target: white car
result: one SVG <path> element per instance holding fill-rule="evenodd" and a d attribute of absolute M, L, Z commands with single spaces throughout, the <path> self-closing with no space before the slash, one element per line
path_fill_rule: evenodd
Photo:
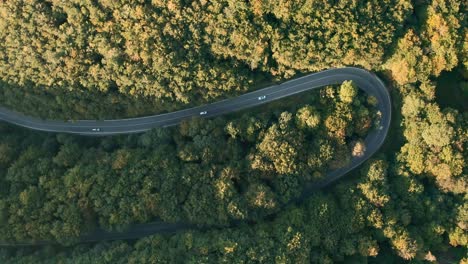
<path fill-rule="evenodd" d="M 204 111 L 200 112 L 200 115 L 206 115 L 207 113 L 207 111 Z"/>
<path fill-rule="evenodd" d="M 263 96 L 259 96 L 258 99 L 258 100 L 262 100 L 266 99 L 266 97 L 264 94 Z"/>
<path fill-rule="evenodd" d="M 93 128 L 92 131 L 95 132 L 99 132 L 100 130 L 100 128 Z"/>

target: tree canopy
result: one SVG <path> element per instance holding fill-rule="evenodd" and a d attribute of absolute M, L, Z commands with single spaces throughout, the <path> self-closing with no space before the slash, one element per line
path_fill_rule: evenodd
<path fill-rule="evenodd" d="M 260 109 L 254 114 L 246 112 L 228 118 L 202 119 L 189 120 L 174 128 L 158 129 L 139 135 L 102 138 L 87 138 L 65 135 L 34 134 L 11 127 L 6 127 L 0 140 L 4 184 L 0 199 L 5 223 L 0 229 L 1 236 L 7 240 L 54 239 L 65 242 L 97 227 L 109 230 L 121 230 L 132 223 L 145 223 L 157 218 L 170 222 L 179 222 L 183 221 L 205 225 L 212 224 L 227 224 L 234 220 L 257 220 L 268 214 L 278 212 L 283 205 L 300 194 L 306 182 L 322 180 L 326 171 L 346 165 L 342 160 L 349 160 L 352 154 L 352 142 L 361 139 L 371 127 L 367 127 L 364 132 L 351 125 L 353 121 L 362 122 L 375 117 L 375 108 L 367 103 L 367 96 L 361 92 L 352 100 L 359 103 L 360 107 L 348 103 L 344 104 L 334 96 L 322 97 L 319 91 L 313 91 L 283 102 L 272 103 L 276 113 Z M 329 134 L 324 124 L 316 124 L 313 130 L 296 123 L 295 118 L 305 109 L 313 109 L 308 103 L 315 102 L 318 110 L 313 113 L 316 118 L 325 119 L 346 112 L 347 117 L 342 123 L 343 137 L 336 138 L 334 134 Z M 340 88 L 327 87 L 330 93 L 352 84 L 346 83 Z M 367 115 L 357 115 L 357 109 L 367 109 Z M 9 146 L 18 146 L 15 151 Z"/>
<path fill-rule="evenodd" d="M 0 263 L 224 263 L 334 263 L 467 262 L 468 224 L 467 180 L 468 116 L 466 112 L 468 65 L 467 2 L 455 0 L 286 1 L 282 0 L 221 1 L 139 0 L 92 1 L 12 0 L 0 2 L 0 103 L 15 110 L 42 117 L 69 119 L 125 117 L 167 112 L 233 96 L 305 73 L 339 66 L 358 66 L 376 72 L 390 90 L 393 102 L 392 123 L 387 140 L 378 154 L 335 184 L 316 192 L 302 203 L 285 205 L 300 194 L 304 184 L 322 180 L 327 171 L 345 166 L 352 156 L 360 156 L 366 147 L 362 140 L 374 127 L 379 117 L 374 108 L 379 102 L 361 92 L 350 82 L 268 104 L 259 108 L 218 118 L 190 120 L 170 129 L 158 129 L 139 135 L 99 138 L 38 133 L 0 124 L 0 239 L 9 241 L 51 239 L 70 246 L 0 249 Z M 135 241 L 102 242 L 88 245 L 75 245 L 74 241 L 80 234 L 93 229 L 122 230 L 133 223 L 146 223 L 157 219 L 172 222 L 192 222 L 204 227 L 214 225 L 219 228 L 146 237 Z M 456 98 L 462 104 L 443 104 L 441 94 L 450 101 Z M 222 228 L 233 220 L 244 223 L 230 228 Z M 450 70 L 450 83 L 442 78 Z"/>

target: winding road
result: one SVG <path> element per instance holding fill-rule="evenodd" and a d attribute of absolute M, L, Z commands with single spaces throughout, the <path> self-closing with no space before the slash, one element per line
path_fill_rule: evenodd
<path fill-rule="evenodd" d="M 328 85 L 338 84 L 351 79 L 360 89 L 377 98 L 378 102 L 377 108 L 381 115 L 377 129 L 369 132 L 365 139 L 366 151 L 362 157 L 353 157 L 347 166 L 327 173 L 324 181 L 306 186 L 300 197 L 290 202 L 299 202 L 308 197 L 314 190 L 322 188 L 342 177 L 371 157 L 382 145 L 387 135 L 391 120 L 391 101 L 389 93 L 384 84 L 375 74 L 359 68 L 347 67 L 336 69 L 331 69 L 311 74 L 276 85 L 258 90 L 233 98 L 201 106 L 164 114 L 136 118 L 108 120 L 89 120 L 65 121 L 43 120 L 31 117 L 0 107 L 0 120 L 27 128 L 41 131 L 87 135 L 102 136 L 143 132 L 154 128 L 178 125 L 181 121 L 195 117 L 202 117 L 207 118 L 225 114 L 260 105 L 306 91 L 319 88 Z M 158 233 L 173 232 L 197 227 L 189 224 L 172 224 L 159 222 L 134 225 L 124 232 L 107 232 L 100 230 L 80 237 L 80 242 L 93 242 L 105 240 L 133 239 Z M 12 243 L 0 243 L 0 246 L 38 245 L 51 243 L 46 241 L 34 241 L 36 242 Z"/>

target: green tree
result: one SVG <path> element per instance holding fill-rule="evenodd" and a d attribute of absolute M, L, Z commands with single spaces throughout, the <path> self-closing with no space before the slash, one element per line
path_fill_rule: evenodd
<path fill-rule="evenodd" d="M 389 60 L 385 64 L 386 69 L 390 70 L 393 78 L 398 84 L 402 85 L 419 81 L 424 81 L 429 77 L 432 68 L 432 64 L 429 58 L 424 54 L 420 38 L 414 30 L 409 30 L 404 36 L 403 38 L 398 41 L 398 45 L 396 51 Z"/>
<path fill-rule="evenodd" d="M 312 129 L 317 127 L 320 123 L 320 114 L 317 110 L 317 109 L 309 105 L 306 105 L 297 111 L 296 116 L 296 123 L 299 128 L 307 128 Z"/>
<path fill-rule="evenodd" d="M 345 83 L 344 81 L 340 87 L 339 92 L 339 94 L 340 100 L 345 103 L 349 103 L 353 102 L 354 99 L 357 94 L 358 89 L 357 88 L 355 84 L 351 81 L 345 81 Z"/>

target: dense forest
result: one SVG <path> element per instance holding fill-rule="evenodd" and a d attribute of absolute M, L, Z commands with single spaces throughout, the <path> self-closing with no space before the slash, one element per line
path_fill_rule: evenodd
<path fill-rule="evenodd" d="M 128 116 L 172 110 L 243 92 L 273 78 L 286 78 L 300 72 L 320 70 L 332 66 L 359 65 L 369 69 L 381 66 L 385 47 L 392 43 L 392 37 L 402 31 L 403 19 L 410 14 L 410 2 L 390 0 L 386 1 L 376 0 L 360 3 L 344 0 L 338 7 L 334 1 L 306 1 L 294 4 L 283 1 L 141 1 L 47 1 L 34 1 L 1 1 L 0 6 L 0 67 L 2 104 L 29 114 L 45 117 L 78 118 Z"/>
<path fill-rule="evenodd" d="M 235 220 L 257 220 L 280 209 L 282 205 L 301 194 L 304 183 L 323 179 L 324 172 L 345 166 L 352 155 L 361 155 L 364 150 L 362 139 L 373 125 L 376 113 L 372 109 L 373 97 L 358 96 L 358 91 L 352 82 L 345 82 L 337 89 L 331 87 L 269 106 L 270 109 L 259 109 L 257 114 L 249 112 L 209 120 L 195 119 L 183 123 L 175 128 L 156 129 L 146 134 L 99 139 L 62 135 L 32 133 L 8 126 L 2 126 L 0 144 L 1 170 L 3 175 L 0 208 L 2 214 L 1 237 L 8 240 L 51 239 L 66 241 L 87 231 L 96 225 L 111 230 L 124 228 L 128 224 L 149 221 L 157 217 L 169 222 L 187 222 L 201 224 L 227 224 Z"/>
<path fill-rule="evenodd" d="M 392 93 L 394 111 L 391 131 L 381 152 L 338 183 L 314 194 L 303 203 L 283 206 L 298 195 L 304 183 L 323 179 L 324 172 L 344 165 L 378 117 L 373 107 L 376 102 L 357 90 L 351 82 L 269 104 L 252 112 L 243 112 L 213 119 L 193 119 L 171 129 L 158 129 L 141 135 L 95 138 L 37 133 L 2 124 L 0 130 L 0 239 L 7 240 L 50 239 L 69 244 L 80 234 L 98 227 L 120 231 L 132 223 L 143 223 L 159 218 L 169 222 L 188 221 L 205 226 L 214 224 L 220 228 L 153 236 L 134 241 L 119 241 L 67 247 L 0 249 L 0 262 L 5 263 L 183 263 L 255 262 L 264 263 L 329 263 L 343 261 L 352 263 L 441 262 L 468 262 L 468 169 L 466 165 L 468 142 L 468 50 L 465 2 L 456 0 L 286 1 L 282 0 L 222 1 L 43 1 L 0 1 L 0 104 L 17 110 L 44 117 L 70 118 L 131 116 L 168 111 L 236 95 L 299 74 L 349 64 L 378 72 Z M 250 220 L 249 224 L 231 228 L 221 228 L 232 220 Z M 438 77 L 448 72 L 454 75 L 452 83 Z M 274 212 L 275 218 L 264 218 Z"/>

